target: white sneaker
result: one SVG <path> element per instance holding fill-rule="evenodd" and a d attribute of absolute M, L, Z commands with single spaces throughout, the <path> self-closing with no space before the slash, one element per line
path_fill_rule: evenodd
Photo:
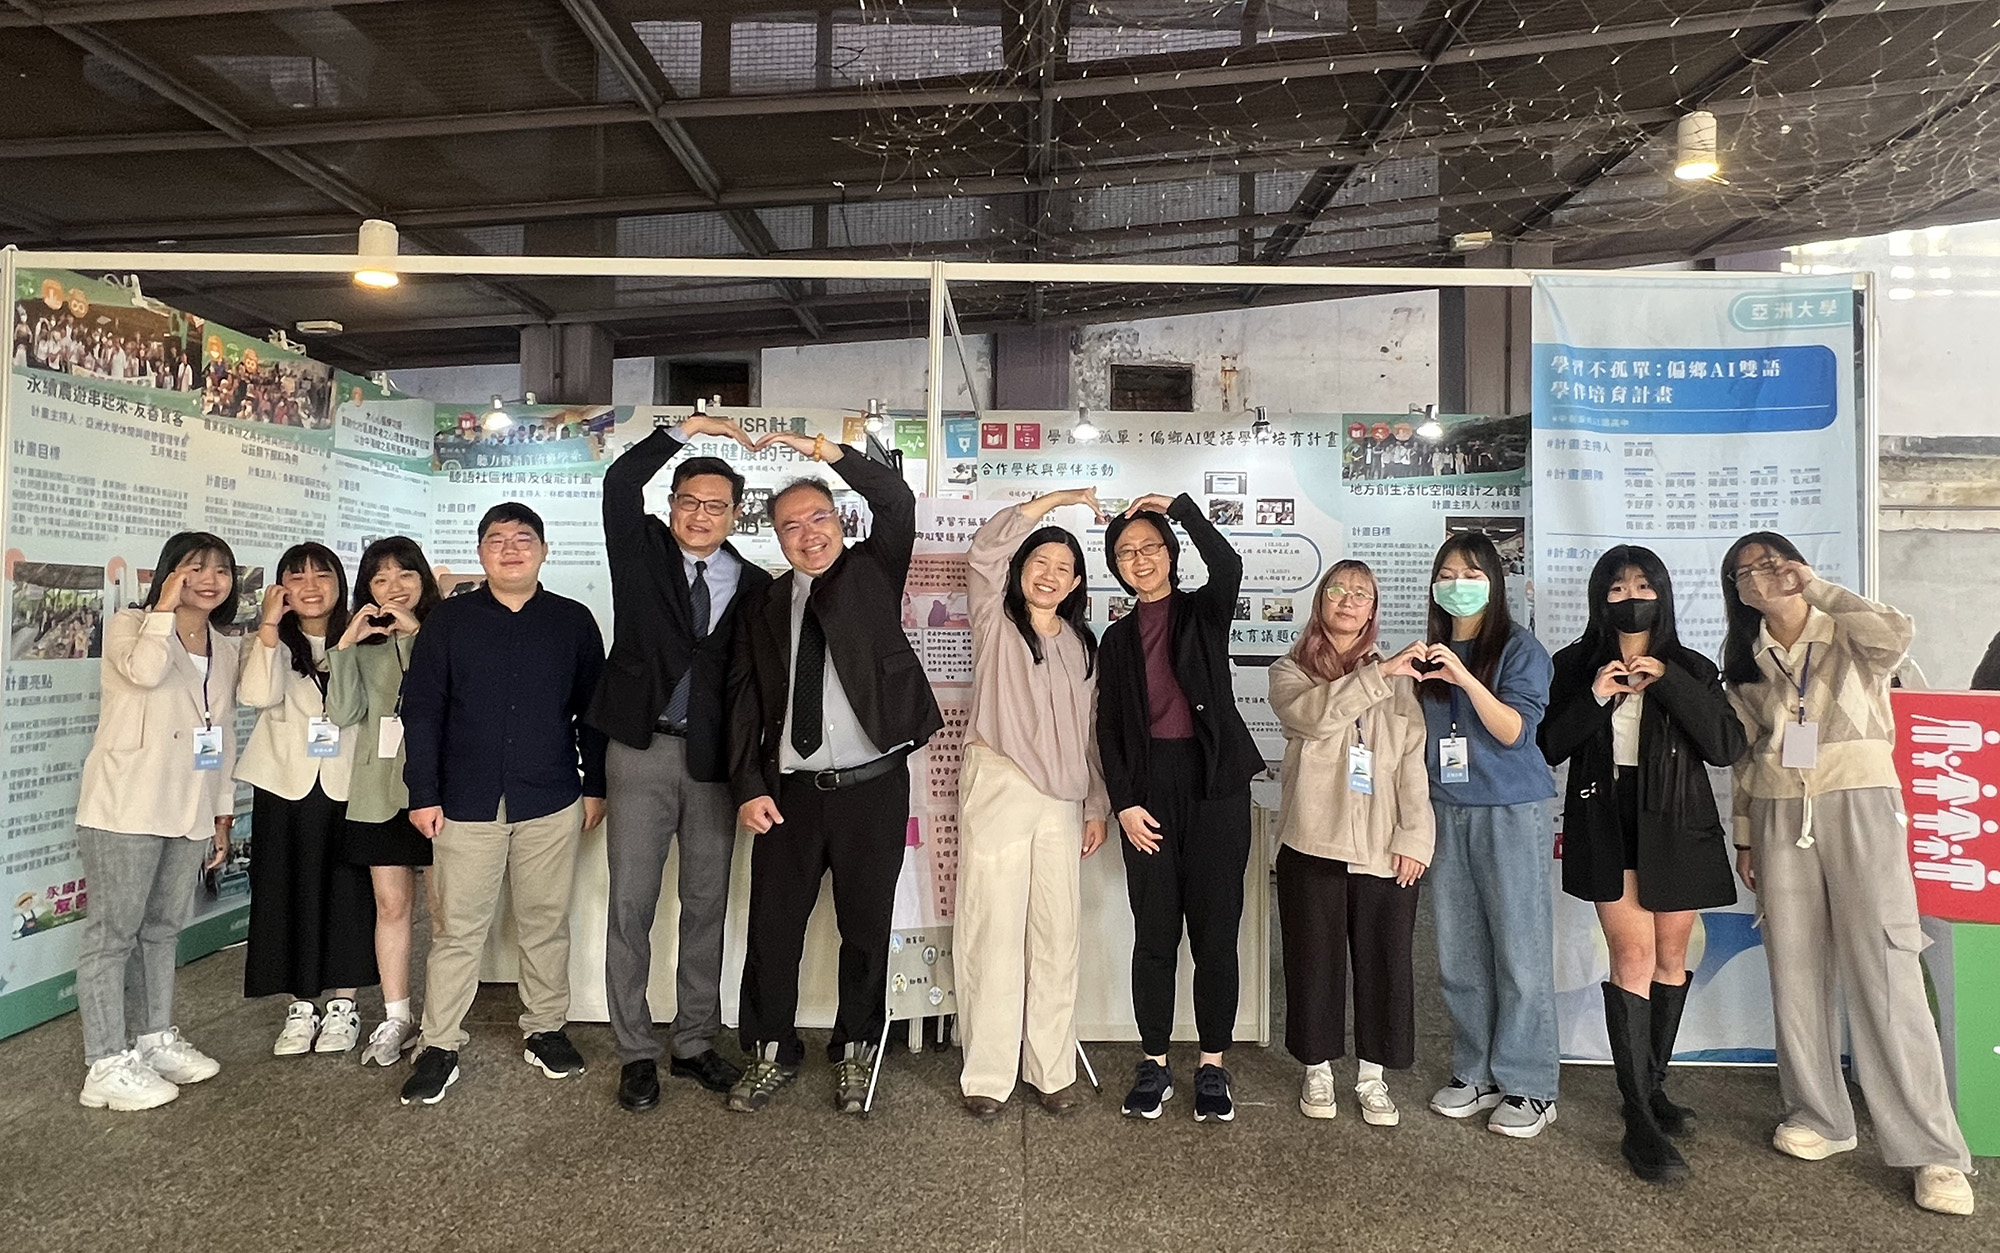
<path fill-rule="evenodd" d="M 220 1063 L 183 1039 L 176 1026 L 153 1036 L 140 1038 L 138 1052 L 141 1060 L 161 1078 L 174 1085 L 185 1085 L 200 1082 L 213 1077 L 221 1071 Z"/>
<path fill-rule="evenodd" d="M 1308 1118 L 1331 1119 L 1337 1117 L 1335 1085 L 1330 1062 L 1306 1066 L 1303 1078 L 1299 1106 L 1301 1113 Z"/>
<path fill-rule="evenodd" d="M 1385 1081 L 1381 1079 L 1370 1079 L 1356 1084 L 1355 1093 L 1364 1121 L 1372 1126 L 1395 1126 L 1399 1124 L 1400 1114 L 1390 1095 Z"/>
<path fill-rule="evenodd" d="M 1841 1140 L 1829 1140 L 1807 1126 L 1787 1122 L 1779 1125 L 1774 1131 L 1773 1144 L 1779 1151 L 1805 1161 L 1818 1161 L 1840 1153 L 1855 1150 L 1858 1141 L 1854 1136 Z"/>
<path fill-rule="evenodd" d="M 1941 1165 L 1924 1165 L 1914 1171 L 1915 1203 L 1921 1208 L 1933 1212 L 1958 1215 L 1971 1215 L 1974 1211 L 1974 1193 L 1964 1173 L 1953 1167 Z"/>
<path fill-rule="evenodd" d="M 360 1021 L 352 1000 L 345 998 L 336 998 L 328 1001 L 314 1051 L 323 1054 L 343 1054 L 352 1049 L 358 1041 Z"/>
<path fill-rule="evenodd" d="M 179 1094 L 178 1087 L 162 1077 L 143 1062 L 135 1049 L 100 1059 L 91 1065 L 79 1096 L 80 1104 L 86 1107 L 126 1112 L 155 1108 L 175 1100 Z"/>
<path fill-rule="evenodd" d="M 273 1055 L 282 1056 L 302 1055 L 310 1051 L 319 1022 L 318 1016 L 311 1001 L 293 1001 L 289 1008 L 286 1022 L 273 1046 Z"/>
<path fill-rule="evenodd" d="M 372 1033 L 362 1055 L 362 1065 L 372 1064 L 382 1067 L 392 1066 L 400 1060 L 401 1054 L 415 1044 L 418 1036 L 418 1024 L 406 1019 L 391 1018 L 384 1021 Z"/>

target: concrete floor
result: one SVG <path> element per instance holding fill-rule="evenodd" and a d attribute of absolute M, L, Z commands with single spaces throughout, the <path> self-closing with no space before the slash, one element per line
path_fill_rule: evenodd
<path fill-rule="evenodd" d="M 1701 1112 L 1692 1184 L 1664 1190 L 1635 1181 L 1619 1160 L 1614 1081 L 1606 1067 L 1567 1067 L 1560 1122 L 1536 1141 L 1516 1142 L 1429 1114 L 1422 1100 L 1446 1075 L 1447 1034 L 1428 951 L 1419 950 L 1420 1064 L 1390 1081 L 1405 1118 L 1394 1130 L 1364 1125 L 1343 1082 L 1340 1118 L 1313 1122 L 1296 1113 L 1297 1065 L 1279 1048 L 1240 1047 L 1232 1056 L 1240 1114 L 1234 1125 L 1193 1124 L 1189 1082 L 1156 1124 L 1118 1116 L 1132 1046 L 1092 1048 L 1107 1091 L 1064 1120 L 1016 1100 L 999 1120 L 979 1124 L 958 1110 L 955 1053 L 891 1054 L 876 1116 L 866 1121 L 835 1115 L 823 1053 L 813 1048 L 801 1080 L 760 1116 L 735 1115 L 687 1081 L 670 1081 L 660 1109 L 634 1117 L 614 1105 L 617 1067 L 608 1027 L 573 1027 L 590 1072 L 556 1083 L 521 1062 L 511 986 L 481 989 L 460 1082 L 436 1108 L 402 1108 L 395 1097 L 407 1070 L 362 1069 L 353 1059 L 271 1057 L 283 1000 L 243 1001 L 240 948 L 183 969 L 179 1018 L 187 1036 L 224 1063 L 223 1074 L 156 1112 L 120 1115 L 80 1108 L 81 1032 L 74 1014 L 0 1043 L 0 1211 L 13 1244 L 32 1250 L 267 1250 L 733 1249 L 1128 1250 L 1186 1249 L 1515 1250 L 1993 1250 L 2000 1247 L 2000 1197 L 1988 1176 L 1975 1180 L 1983 1212 L 1969 1219 L 1927 1215 L 1910 1204 L 1908 1172 L 1882 1167 L 1864 1121 L 1859 1152 L 1814 1165 L 1790 1160 L 1768 1147 L 1779 1109 L 1773 1073 L 1760 1069 L 1675 1071 L 1675 1096 Z M 364 998 L 365 1028 L 379 1016 L 379 1001 Z"/>

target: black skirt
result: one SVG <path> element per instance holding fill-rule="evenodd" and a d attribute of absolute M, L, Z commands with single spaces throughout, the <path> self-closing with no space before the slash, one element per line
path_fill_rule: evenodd
<path fill-rule="evenodd" d="M 352 819 L 346 820 L 343 841 L 343 857 L 350 863 L 361 866 L 429 867 L 433 862 L 432 844 L 409 821 L 408 811 L 404 810 L 385 822 L 363 822 Z"/>
<path fill-rule="evenodd" d="M 250 868 L 251 898 L 244 995 L 254 997 L 284 994 L 310 998 L 327 989 L 370 986 L 379 981 L 374 949 L 375 901 L 367 868 L 352 864 L 340 854 L 345 803 L 332 801 L 316 784 L 307 797 L 294 801 L 254 788 Z"/>
<path fill-rule="evenodd" d="M 1617 775 L 1615 784 L 1622 849 L 1622 868 L 1636 872 L 1639 868 L 1639 773 L 1636 767 L 1616 768 Z"/>

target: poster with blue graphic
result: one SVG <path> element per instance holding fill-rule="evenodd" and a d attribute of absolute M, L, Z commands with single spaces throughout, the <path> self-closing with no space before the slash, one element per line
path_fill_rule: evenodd
<path fill-rule="evenodd" d="M 1647 277 L 1578 274 L 1538 276 L 1533 291 L 1532 542 L 1538 633 L 1551 652 L 1576 640 L 1587 622 L 1586 584 L 1592 567 L 1607 548 L 1630 542 L 1657 551 L 1672 576 L 1679 633 L 1686 646 L 1718 657 L 1724 630 L 1719 568 L 1730 543 L 1748 531 L 1774 531 L 1788 536 L 1827 579 L 1860 587 L 1864 450 L 1857 416 L 1855 303 L 1849 279 L 1841 277 Z M 1774 1055 L 1768 972 L 1747 890 L 1734 906 L 1701 915 L 1687 960 L 1695 975 L 1679 1043 L 1679 1057 L 1715 1061 L 1767 1061 Z M 1568 1058 L 1608 1058 L 1599 984 L 1609 973 L 1605 945 L 1591 905 L 1556 891 L 1557 975 L 1563 1051 Z M 1727 814 L 1727 774 L 1712 772 Z"/>

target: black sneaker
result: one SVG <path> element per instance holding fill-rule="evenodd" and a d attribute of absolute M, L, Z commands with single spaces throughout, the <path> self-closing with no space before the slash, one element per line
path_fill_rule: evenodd
<path fill-rule="evenodd" d="M 584 1060 L 563 1031 L 559 1030 L 528 1034 L 524 1040 L 524 1061 L 538 1067 L 549 1079 L 561 1079 L 573 1074 L 582 1074 L 585 1069 Z"/>
<path fill-rule="evenodd" d="M 447 1088 L 459 1078 L 458 1052 L 428 1046 L 413 1060 L 414 1072 L 401 1089 L 400 1100 L 403 1105 L 418 1103 L 433 1105 L 441 1100 Z"/>
<path fill-rule="evenodd" d="M 1122 1109 L 1124 1115 L 1144 1118 L 1150 1120 L 1160 1117 L 1163 1103 L 1173 1096 L 1171 1069 L 1144 1057 L 1137 1065 L 1134 1085 L 1125 1099 Z"/>
<path fill-rule="evenodd" d="M 1203 1064 L 1198 1067 L 1195 1079 L 1194 1119 L 1199 1123 L 1213 1119 L 1224 1122 L 1233 1121 L 1235 1114 L 1232 1097 L 1230 1073 L 1221 1065 Z"/>

